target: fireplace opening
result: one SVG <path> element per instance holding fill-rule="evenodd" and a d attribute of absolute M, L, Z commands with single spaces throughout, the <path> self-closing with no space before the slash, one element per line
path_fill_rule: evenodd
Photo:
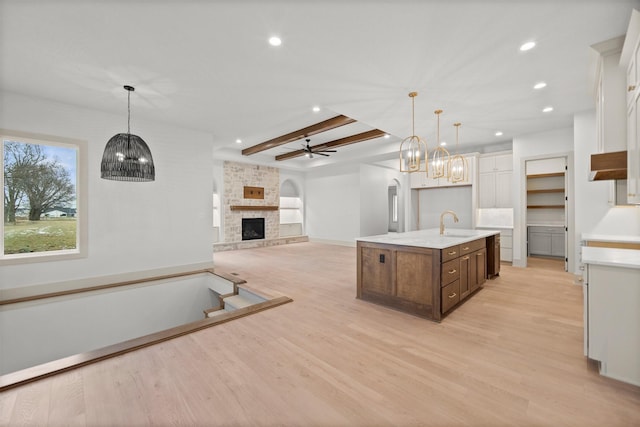
<path fill-rule="evenodd" d="M 265 239 L 265 218 L 242 218 L 242 240 Z"/>

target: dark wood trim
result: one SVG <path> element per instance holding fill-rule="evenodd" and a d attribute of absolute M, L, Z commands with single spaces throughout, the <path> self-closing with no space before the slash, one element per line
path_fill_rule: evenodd
<path fill-rule="evenodd" d="M 203 273 L 208 273 L 218 275 L 213 269 L 203 269 L 192 271 L 141 278 L 101 285 L 92 286 L 66 290 L 45 293 L 7 299 L 0 299 L 0 306 L 5 305 L 29 301 L 44 299 L 80 293 L 95 291 L 153 281 L 188 276 Z M 235 283 L 238 279 L 237 277 L 232 280 L 224 277 L 222 277 Z"/>
<path fill-rule="evenodd" d="M 168 329 L 163 331 L 104 347 L 100 349 L 71 356 L 0 376 L 0 392 L 18 386 L 93 363 L 117 356 L 204 329 L 224 323 L 293 301 L 291 298 L 284 296 L 276 298 L 236 310 L 211 318 L 205 319 Z"/>
<path fill-rule="evenodd" d="M 557 173 L 553 173 L 537 174 L 527 175 L 527 178 L 539 178 L 556 177 L 560 177 L 565 175 L 565 173 L 563 172 L 555 172 Z"/>
<path fill-rule="evenodd" d="M 585 246 L 592 247 L 614 248 L 619 249 L 631 249 L 640 250 L 640 243 L 632 242 L 624 242 L 602 241 L 587 241 Z"/>
<path fill-rule="evenodd" d="M 386 133 L 378 129 L 374 129 L 366 132 L 353 135 L 336 140 L 320 144 L 310 147 L 312 151 L 318 151 L 331 149 L 377 138 L 384 136 Z M 301 156 L 306 154 L 306 151 L 301 149 L 276 156 L 275 159 L 278 161 L 285 160 Z"/>
<path fill-rule="evenodd" d="M 260 187 L 244 186 L 243 189 L 243 197 L 246 199 L 264 199 L 264 188 Z"/>
<path fill-rule="evenodd" d="M 555 188 L 551 189 L 545 189 L 531 190 L 527 190 L 528 195 L 529 194 L 533 194 L 552 193 L 564 193 L 566 189 L 562 188 Z"/>
<path fill-rule="evenodd" d="M 231 205 L 230 208 L 231 211 L 261 211 L 259 210 L 266 211 L 275 211 L 279 209 L 279 206 L 257 206 L 237 205 Z"/>
<path fill-rule="evenodd" d="M 321 122 L 269 140 L 242 150 L 242 154 L 246 156 L 254 154 L 273 148 L 326 131 L 355 122 L 356 120 L 343 115 L 340 115 Z"/>

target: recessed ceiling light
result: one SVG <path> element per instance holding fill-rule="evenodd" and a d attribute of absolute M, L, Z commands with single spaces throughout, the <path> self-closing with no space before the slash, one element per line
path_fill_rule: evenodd
<path fill-rule="evenodd" d="M 541 89 L 547 86 L 548 85 L 544 82 L 538 82 L 532 87 L 535 89 Z"/>
<path fill-rule="evenodd" d="M 238 144 L 241 144 L 242 142 L 242 140 L 241 139 L 237 139 L 234 141 Z"/>
<path fill-rule="evenodd" d="M 390 137 L 390 135 L 389 134 L 385 134 L 384 137 L 385 139 L 389 139 Z"/>
<path fill-rule="evenodd" d="M 274 36 L 269 39 L 269 44 L 273 46 L 279 46 L 282 44 L 282 40 L 278 37 L 276 36 Z"/>
<path fill-rule="evenodd" d="M 318 106 L 314 106 L 312 109 L 313 112 L 318 112 L 320 111 L 320 107 Z"/>
<path fill-rule="evenodd" d="M 502 136 L 503 134 L 503 132 L 501 131 L 497 131 L 496 133 L 495 131 L 495 136 Z"/>
<path fill-rule="evenodd" d="M 441 143 L 440 141 L 440 146 L 445 146 L 448 144 L 444 141 L 442 141 Z"/>
<path fill-rule="evenodd" d="M 542 109 L 544 110 L 541 110 L 545 113 L 550 112 L 554 110 L 552 106 L 548 106 Z"/>
<path fill-rule="evenodd" d="M 531 49 L 536 46 L 536 43 L 532 41 L 530 41 L 521 45 L 519 49 L 521 50 L 519 51 L 527 51 Z"/>

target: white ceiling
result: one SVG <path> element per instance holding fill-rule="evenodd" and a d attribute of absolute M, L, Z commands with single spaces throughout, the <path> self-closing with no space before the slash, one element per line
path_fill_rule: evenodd
<path fill-rule="evenodd" d="M 393 157 L 401 139 L 411 135 L 411 103 L 408 92 L 419 91 L 415 104 L 416 132 L 434 148 L 435 130 L 434 109 L 442 108 L 442 139 L 454 144 L 453 122 L 462 121 L 460 136 L 461 152 L 510 140 L 519 135 L 571 126 L 574 113 L 594 107 L 588 76 L 590 45 L 625 33 L 632 8 L 640 8 L 640 0 L 546 0 L 304 1 L 163 1 L 0 0 L 0 89 L 119 114 L 126 115 L 126 92 L 121 88 L 125 83 L 137 87 L 132 99 L 132 132 L 138 117 L 210 132 L 217 156 L 300 170 L 370 156 L 375 160 Z M 337 115 L 342 113 L 360 122 L 310 138 L 313 145 L 375 127 L 393 135 L 388 139 L 378 139 L 340 148 L 329 158 L 299 159 L 275 162 L 274 156 L 300 147 L 303 140 L 245 158 L 239 152 L 245 148 Z M 531 39 L 538 44 L 532 51 L 520 52 L 517 47 Z M 284 43 L 276 49 L 266 42 L 271 35 L 279 35 Z M 544 80 L 549 86 L 536 92 L 531 86 Z M 540 112 L 548 104 L 555 108 L 550 114 Z M 315 104 L 322 108 L 318 114 L 310 110 Z M 505 134 L 496 138 L 497 129 Z"/>

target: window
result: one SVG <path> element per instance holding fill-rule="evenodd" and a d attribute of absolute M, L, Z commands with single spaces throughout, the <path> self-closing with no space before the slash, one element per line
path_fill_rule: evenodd
<path fill-rule="evenodd" d="M 2 182 L 4 191 L 2 233 L 3 238 L 0 244 L 0 263 L 30 262 L 83 256 L 86 246 L 84 242 L 86 234 L 86 201 L 80 184 L 83 171 L 81 159 L 85 156 L 83 142 L 16 133 L 2 132 Z"/>

